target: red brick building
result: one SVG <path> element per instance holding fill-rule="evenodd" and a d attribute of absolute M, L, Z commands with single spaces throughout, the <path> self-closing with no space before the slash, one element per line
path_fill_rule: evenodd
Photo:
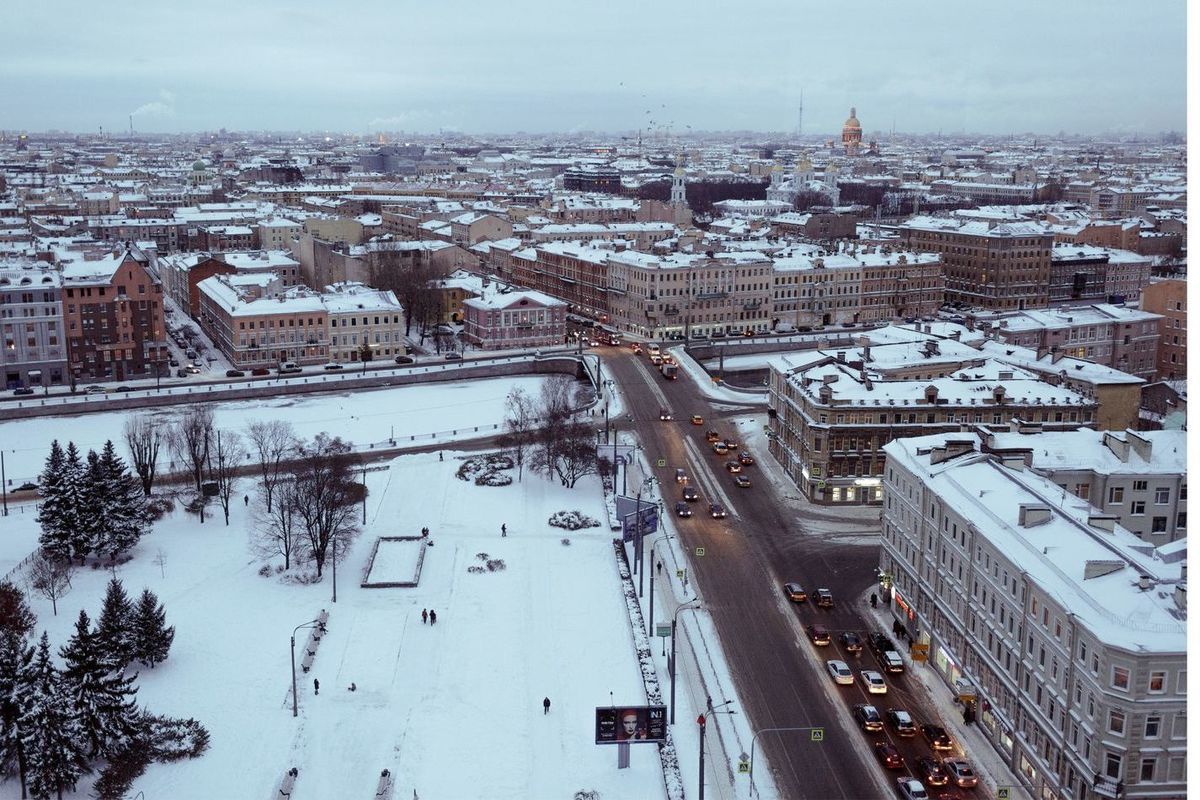
<path fill-rule="evenodd" d="M 150 272 L 147 258 L 135 248 L 94 261 L 81 261 L 69 264 L 63 270 L 62 298 L 67 344 L 67 358 L 70 374 L 78 378 L 109 378 L 120 381 L 139 376 L 154 376 L 156 365 L 164 365 L 169 358 L 166 341 L 161 282 Z"/>
<path fill-rule="evenodd" d="M 1187 377 L 1186 348 L 1187 310 L 1187 294 L 1186 281 L 1182 279 L 1153 280 L 1143 288 L 1141 300 L 1141 310 L 1163 315 L 1159 323 L 1159 337 L 1157 353 L 1157 380 L 1181 380 Z"/>

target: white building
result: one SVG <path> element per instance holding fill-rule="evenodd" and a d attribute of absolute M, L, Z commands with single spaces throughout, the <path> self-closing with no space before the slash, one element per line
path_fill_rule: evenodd
<path fill-rule="evenodd" d="M 392 358 L 406 353 L 404 341 L 404 312 L 393 291 L 376 290 L 359 283 L 338 283 L 326 287 L 321 299 L 328 313 L 329 331 L 329 356 L 331 362 L 344 363 L 359 362 L 364 344 L 371 349 L 371 360 Z"/>

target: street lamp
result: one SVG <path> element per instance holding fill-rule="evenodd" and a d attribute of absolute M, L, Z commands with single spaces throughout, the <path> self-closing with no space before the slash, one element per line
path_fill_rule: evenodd
<path fill-rule="evenodd" d="M 707 718 L 718 712 L 718 710 L 732 703 L 731 699 L 714 707 L 710 707 L 699 716 L 697 720 L 700 728 L 699 745 L 699 787 L 698 796 L 699 800 L 704 800 L 704 748 Z M 730 710 L 722 713 L 734 714 L 738 712 L 734 710 Z"/>
<path fill-rule="evenodd" d="M 641 498 L 644 490 L 658 479 L 653 476 L 649 476 L 642 481 L 636 497 L 635 528 L 636 541 L 635 545 L 634 572 L 639 575 L 639 597 L 644 595 L 643 523 L 640 511 L 642 502 Z"/>
<path fill-rule="evenodd" d="M 752 738 L 752 744 L 749 762 L 749 771 L 751 794 L 752 798 L 757 793 L 753 775 L 754 756 L 757 737 L 762 733 L 779 732 L 787 732 L 810 731 L 815 729 L 810 726 L 808 727 L 786 727 L 762 729 L 755 732 Z M 744 752 L 741 757 L 745 758 Z"/>
<path fill-rule="evenodd" d="M 671 631 L 671 652 L 668 664 L 668 670 L 671 678 L 670 709 L 671 716 L 670 723 L 675 725 L 676 669 L 676 632 L 679 613 L 688 609 L 696 610 L 700 608 L 698 597 L 678 607 L 673 615 Z"/>
<path fill-rule="evenodd" d="M 293 706 L 293 717 L 298 716 L 297 690 L 296 681 L 295 656 L 294 656 L 296 632 L 301 629 L 321 625 L 318 619 L 313 620 L 299 625 L 294 629 L 290 639 L 291 649 L 291 664 L 292 684 Z"/>
<path fill-rule="evenodd" d="M 663 533 L 651 544 L 651 567 L 649 609 L 649 617 L 648 632 L 652 632 L 654 628 L 654 588 L 655 584 L 653 571 L 655 562 L 655 556 L 654 549 L 661 541 L 674 538 L 674 535 L 669 533 Z"/>

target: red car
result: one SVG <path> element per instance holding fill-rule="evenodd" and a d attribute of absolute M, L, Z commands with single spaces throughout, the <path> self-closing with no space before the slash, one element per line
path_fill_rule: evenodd
<path fill-rule="evenodd" d="M 904 769 L 904 762 L 903 758 L 896 747 L 887 742 L 881 741 L 875 743 L 874 747 L 876 756 L 886 769 Z"/>

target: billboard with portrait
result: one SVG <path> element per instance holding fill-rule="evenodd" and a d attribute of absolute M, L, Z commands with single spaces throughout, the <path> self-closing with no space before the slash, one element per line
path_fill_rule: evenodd
<path fill-rule="evenodd" d="M 613 707 L 597 707 L 595 722 L 595 744 L 610 744 L 628 742 L 663 742 L 666 737 L 667 713 L 666 706 Z"/>

